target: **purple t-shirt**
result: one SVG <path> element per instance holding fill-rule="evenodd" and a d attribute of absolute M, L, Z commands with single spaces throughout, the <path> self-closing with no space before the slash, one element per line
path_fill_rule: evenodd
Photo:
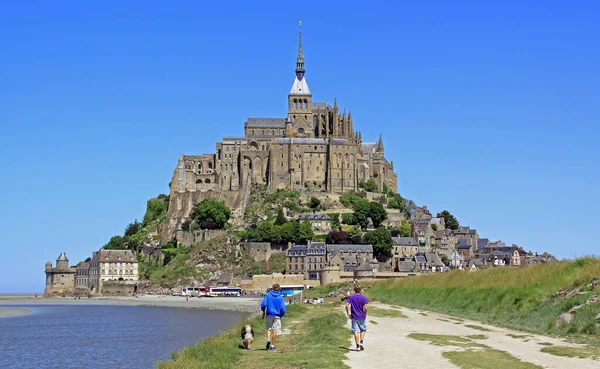
<path fill-rule="evenodd" d="M 351 319 L 363 320 L 367 317 L 363 309 L 364 305 L 368 305 L 368 300 L 363 294 L 356 293 L 348 297 L 347 301 L 350 305 L 351 309 Z"/>

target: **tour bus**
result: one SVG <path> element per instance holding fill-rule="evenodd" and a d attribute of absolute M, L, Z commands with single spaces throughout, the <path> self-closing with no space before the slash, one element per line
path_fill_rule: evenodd
<path fill-rule="evenodd" d="M 182 296 L 195 297 L 200 297 L 205 295 L 205 292 L 206 288 L 204 287 L 184 287 L 181 292 Z"/>
<path fill-rule="evenodd" d="M 241 296 L 243 290 L 239 287 L 225 287 L 207 286 L 206 289 L 205 296 L 210 297 L 218 297 L 216 296 L 228 297 L 232 296 L 237 297 Z"/>
<path fill-rule="evenodd" d="M 281 293 L 283 296 L 287 296 L 299 294 L 303 291 L 314 288 L 314 286 L 310 285 L 305 286 L 303 285 L 281 285 Z M 273 289 L 268 287 L 267 292 L 267 293 L 271 291 Z"/>

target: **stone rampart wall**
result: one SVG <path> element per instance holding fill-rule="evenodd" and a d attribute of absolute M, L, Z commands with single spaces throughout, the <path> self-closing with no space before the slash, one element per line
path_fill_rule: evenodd
<path fill-rule="evenodd" d="M 284 275 L 279 273 L 275 273 L 271 275 L 254 275 L 252 278 L 252 285 L 248 287 L 248 291 L 265 292 L 269 288 L 271 288 L 273 284 L 277 283 L 281 285 L 312 285 L 316 287 L 321 285 L 318 280 L 305 280 L 303 274 L 289 275 Z"/>
<path fill-rule="evenodd" d="M 178 243 L 180 243 L 184 246 L 191 246 L 199 242 L 205 241 L 220 236 L 227 234 L 225 230 L 211 230 L 205 229 L 207 230 L 187 231 L 176 231 L 175 237 Z"/>
<path fill-rule="evenodd" d="M 252 259 L 256 262 L 263 262 L 269 259 L 272 255 L 277 254 L 285 253 L 289 247 L 289 244 L 276 244 L 268 242 L 246 242 L 245 247 L 248 253 Z"/>

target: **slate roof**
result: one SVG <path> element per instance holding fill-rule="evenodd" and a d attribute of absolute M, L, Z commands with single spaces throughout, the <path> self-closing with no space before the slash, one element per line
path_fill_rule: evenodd
<path fill-rule="evenodd" d="M 357 271 L 367 271 L 371 272 L 373 269 L 370 264 L 366 261 L 364 261 L 354 270 Z"/>
<path fill-rule="evenodd" d="M 275 138 L 275 143 L 278 144 L 291 144 L 289 143 L 298 144 L 323 145 L 327 145 L 328 143 L 329 142 L 325 139 L 317 138 L 291 138 L 287 137 L 283 138 L 279 137 L 280 138 Z"/>
<path fill-rule="evenodd" d="M 309 95 L 311 94 L 305 77 L 300 80 L 296 77 L 293 84 L 292 88 L 290 92 L 290 95 Z"/>
<path fill-rule="evenodd" d="M 398 264 L 398 271 L 401 272 L 413 272 L 415 269 L 415 262 L 411 261 L 399 261 Z"/>
<path fill-rule="evenodd" d="M 444 265 L 442 261 L 440 260 L 439 256 L 435 253 L 425 253 L 425 256 L 428 263 L 433 266 L 439 267 L 443 267 Z"/>
<path fill-rule="evenodd" d="M 441 218 L 431 218 L 430 221 L 431 224 L 440 225 L 441 223 Z"/>
<path fill-rule="evenodd" d="M 77 269 L 89 269 L 90 266 L 88 262 L 83 261 L 77 264 Z"/>
<path fill-rule="evenodd" d="M 321 110 L 325 110 L 328 108 L 330 108 L 329 104 L 326 102 L 313 102 L 312 105 L 312 110 L 315 111 L 320 109 Z"/>
<path fill-rule="evenodd" d="M 286 118 L 248 118 L 247 123 L 246 121 L 244 127 L 268 127 L 281 128 L 285 128 L 285 124 Z"/>
<path fill-rule="evenodd" d="M 363 152 L 368 153 L 373 153 L 375 152 L 377 143 L 371 142 L 367 143 L 364 143 L 362 144 Z"/>
<path fill-rule="evenodd" d="M 349 244 L 327 244 L 327 252 L 337 252 L 342 251 L 346 254 L 349 250 L 355 253 L 359 250 L 362 252 L 370 251 L 368 252 L 373 253 L 373 249 L 372 245 L 358 244 L 359 245 Z"/>
<path fill-rule="evenodd" d="M 480 259 L 476 258 L 474 258 L 470 260 L 469 267 L 470 269 L 471 264 L 474 264 L 477 268 L 481 268 L 485 267 L 485 263 Z"/>
<path fill-rule="evenodd" d="M 120 263 L 128 263 L 137 262 L 136 258 L 132 251 L 128 250 L 109 250 L 101 249 L 98 254 L 99 258 L 99 262 Z"/>
<path fill-rule="evenodd" d="M 488 246 L 489 242 L 489 239 L 485 238 L 479 238 L 477 242 L 477 248 L 480 249 L 484 247 Z"/>
<path fill-rule="evenodd" d="M 418 246 L 417 240 L 415 238 L 411 237 L 392 237 L 393 243 L 394 245 L 407 246 Z"/>
<path fill-rule="evenodd" d="M 458 249 L 470 249 L 471 247 L 469 243 L 468 244 L 468 240 L 464 239 L 458 239 Z"/>
<path fill-rule="evenodd" d="M 330 220 L 332 219 L 329 215 L 325 214 L 300 214 L 299 217 L 299 219 L 306 219 L 304 218 L 311 220 Z"/>
<path fill-rule="evenodd" d="M 308 245 L 295 245 L 293 246 L 287 250 L 287 255 L 290 256 L 305 256 L 308 249 Z"/>
<path fill-rule="evenodd" d="M 418 264 L 425 264 L 427 261 L 424 255 L 420 254 L 422 255 L 415 255 L 415 259 Z"/>
<path fill-rule="evenodd" d="M 61 253 L 57 259 L 57 263 L 59 261 L 68 261 L 68 257 L 67 259 L 66 254 L 64 251 L 62 252 Z"/>

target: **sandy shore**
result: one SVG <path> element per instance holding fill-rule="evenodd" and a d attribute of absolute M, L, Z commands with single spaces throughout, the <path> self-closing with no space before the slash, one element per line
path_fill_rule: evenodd
<path fill-rule="evenodd" d="M 56 297 L 48 298 L 29 296 L 0 296 L 0 305 L 112 305 L 135 306 L 154 306 L 184 308 L 192 308 L 218 310 L 236 311 L 257 314 L 260 312 L 260 303 L 263 298 L 257 297 L 233 297 L 189 298 L 187 302 L 185 297 L 165 295 L 166 296 L 154 295 L 144 295 L 137 297 L 130 296 L 124 297 L 98 297 L 77 299 Z M 14 308 L 0 307 L 0 317 L 4 309 L 21 310 Z"/>
<path fill-rule="evenodd" d="M 26 308 L 16 308 L 0 307 L 0 318 L 3 317 L 14 316 L 19 315 L 23 315 L 27 314 L 31 312 L 31 310 Z"/>

